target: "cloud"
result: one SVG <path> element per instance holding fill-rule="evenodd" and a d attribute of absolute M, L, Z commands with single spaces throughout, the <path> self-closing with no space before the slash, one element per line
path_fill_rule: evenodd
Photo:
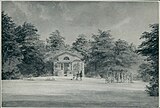
<path fill-rule="evenodd" d="M 123 3 L 115 2 L 81 2 L 83 1 L 76 2 L 70 1 L 72 2 L 62 2 L 54 1 L 56 2 L 50 1 L 45 2 L 39 1 L 29 2 L 16 1 L 8 2 L 10 1 L 4 2 L 3 0 L 2 5 L 2 9 L 10 16 L 14 19 L 15 23 L 20 24 L 21 24 L 25 21 L 32 23 L 37 27 L 41 36 L 44 40 L 48 35 L 48 34 L 57 29 L 59 30 L 66 39 L 67 43 L 72 43 L 79 34 L 86 33 L 90 36 L 90 34 L 95 33 L 97 33 L 97 29 L 107 30 L 111 30 L 113 35 L 114 36 L 118 38 L 122 38 L 128 41 L 130 41 L 136 43 L 141 33 L 148 28 L 148 25 L 158 21 L 158 3 L 131 3 L 125 2 L 127 3 L 121 2 Z M 133 40 L 132 37 L 133 37 L 137 40 Z"/>
<path fill-rule="evenodd" d="M 43 20 L 50 20 L 51 18 L 49 14 L 48 16 L 48 10 L 49 12 L 48 8 L 45 7 L 47 6 L 39 5 L 39 7 L 41 10 L 40 15 L 39 13 L 39 18 L 41 18 Z"/>
<path fill-rule="evenodd" d="M 32 15 L 29 9 L 29 4 L 24 2 L 13 2 L 16 8 L 17 8 L 26 15 L 27 18 L 31 17 Z"/>
<path fill-rule="evenodd" d="M 124 19 L 115 25 L 110 28 L 112 29 L 118 29 L 123 26 L 130 23 L 131 19 L 132 18 L 128 17 Z"/>

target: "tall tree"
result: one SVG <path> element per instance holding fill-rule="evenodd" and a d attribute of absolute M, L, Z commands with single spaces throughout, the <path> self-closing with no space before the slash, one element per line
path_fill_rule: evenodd
<path fill-rule="evenodd" d="M 48 43 L 47 48 L 49 51 L 54 51 L 62 49 L 65 49 L 65 44 L 64 40 L 65 38 L 61 36 L 59 31 L 57 29 L 56 31 L 51 33 L 49 39 L 47 39 L 47 45 Z"/>
<path fill-rule="evenodd" d="M 91 43 L 91 49 L 90 58 L 89 60 L 90 64 L 94 67 L 94 71 L 97 73 L 98 72 L 102 73 L 106 72 L 102 70 L 104 69 L 101 68 L 106 67 L 106 63 L 104 65 L 104 62 L 109 62 L 112 61 L 113 57 L 113 46 L 114 46 L 113 42 L 113 38 L 111 36 L 110 31 L 105 31 L 99 30 L 98 32 L 99 34 L 91 36 L 93 37 L 93 41 Z M 109 69 L 110 67 L 108 64 L 107 68 Z"/>
<path fill-rule="evenodd" d="M 128 75 L 130 76 L 130 80 L 132 83 L 132 76 L 133 78 L 132 72 L 129 71 L 129 70 L 132 66 L 132 65 L 136 63 L 138 57 L 136 53 L 136 49 L 134 45 L 133 44 L 129 44 L 127 41 L 119 39 L 120 40 L 115 41 L 115 44 L 113 49 L 114 53 L 114 57 L 113 61 L 114 63 L 111 68 L 114 73 L 114 71 L 119 74 L 121 74 L 117 76 L 120 77 L 120 76 L 122 77 L 118 79 L 120 79 L 120 82 L 124 82 L 125 77 L 122 76 L 126 75 L 124 76 Z M 119 80 L 118 81 L 119 83 Z"/>
<path fill-rule="evenodd" d="M 43 60 L 42 47 L 44 44 L 39 40 L 39 36 L 37 33 L 38 30 L 36 29 L 34 25 L 30 23 L 26 23 L 26 22 L 22 25 L 17 26 L 13 21 L 12 18 L 3 12 L 2 13 L 2 67 L 2 79 L 8 79 L 17 77 L 14 75 L 18 72 L 19 72 L 24 75 L 34 74 L 38 75 L 42 73 L 43 71 L 44 66 Z"/>
<path fill-rule="evenodd" d="M 149 82 L 150 78 L 150 75 L 149 74 L 151 70 L 151 64 L 147 63 L 143 63 L 139 66 L 138 73 L 139 73 L 139 77 L 145 82 Z"/>
<path fill-rule="evenodd" d="M 19 45 L 16 41 L 16 36 L 15 31 L 16 25 L 13 21 L 13 19 L 3 12 L 2 13 L 2 79 L 7 79 L 12 78 L 10 77 L 15 75 L 15 73 L 13 72 L 17 71 L 16 65 L 20 63 L 21 62 L 20 59 L 20 54 Z"/>
<path fill-rule="evenodd" d="M 81 53 L 82 57 L 83 55 L 83 60 L 87 60 L 88 56 L 88 51 L 90 47 L 89 42 L 87 40 L 85 35 L 81 34 L 81 36 L 80 34 L 74 43 L 73 41 L 72 48 L 72 49 L 80 53 Z"/>
<path fill-rule="evenodd" d="M 44 65 L 43 58 L 42 54 L 43 56 L 41 49 L 40 51 L 40 47 L 44 47 L 41 45 L 43 45 L 39 39 L 39 35 L 37 33 L 38 31 L 33 24 L 29 23 L 27 23 L 25 22 L 22 26 L 18 26 L 16 29 L 17 33 L 16 31 L 16 37 L 17 35 L 16 41 L 19 43 L 20 47 L 19 45 L 21 53 L 21 54 L 23 58 L 22 59 L 22 63 L 18 65 L 19 68 L 22 74 L 27 75 L 31 74 L 36 76 L 40 75 L 43 71 Z"/>
<path fill-rule="evenodd" d="M 151 31 L 149 32 L 143 32 L 142 37 L 141 35 L 140 39 L 144 39 L 140 46 L 139 47 L 138 53 L 142 54 L 142 55 L 147 57 L 147 61 L 151 64 L 151 66 L 149 74 L 152 78 L 151 78 L 149 86 L 147 86 L 147 92 L 152 96 L 158 96 L 159 94 L 159 85 L 158 87 L 159 76 L 158 71 L 159 73 L 158 67 L 158 63 L 159 49 L 158 51 L 159 45 L 159 24 L 152 24 L 151 26 L 150 24 Z"/>
<path fill-rule="evenodd" d="M 2 63 L 3 65 L 4 63 L 5 62 L 10 58 L 13 56 L 16 56 L 17 55 L 17 51 L 18 45 L 16 41 L 15 40 L 16 37 L 15 32 L 15 28 L 16 26 L 11 17 L 10 17 L 6 14 L 3 12 L 2 13 L 2 60 L 3 58 Z"/>
<path fill-rule="evenodd" d="M 131 67 L 133 63 L 136 63 L 137 56 L 136 51 L 136 49 L 134 45 L 132 44 L 128 44 L 128 42 L 124 40 L 119 39 L 119 41 L 118 39 L 115 43 L 114 52 L 115 56 L 114 54 L 115 58 L 115 64 L 124 67 L 122 68 L 127 68 Z"/>
<path fill-rule="evenodd" d="M 117 80 L 117 82 L 123 82 L 125 78 L 123 77 L 124 75 L 125 74 L 129 76 L 131 80 L 129 81 L 132 81 L 132 77 L 131 72 L 130 74 L 128 70 L 132 67 L 131 66 L 136 63 L 137 58 L 136 49 L 134 45 L 132 44 L 130 44 L 126 41 L 120 39 L 116 41 L 114 41 L 110 33 L 110 31 L 103 31 L 99 30 L 99 34 L 97 35 L 93 35 L 93 40 L 91 43 L 91 52 L 89 53 L 90 55 L 88 63 L 87 64 L 89 68 L 94 67 L 94 74 L 98 74 L 103 76 L 101 77 L 106 77 L 110 76 Z"/>

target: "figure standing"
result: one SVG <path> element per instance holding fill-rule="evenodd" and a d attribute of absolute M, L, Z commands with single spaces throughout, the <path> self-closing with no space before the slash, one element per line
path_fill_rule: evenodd
<path fill-rule="evenodd" d="M 70 80 L 74 80 L 76 77 L 76 75 L 74 71 L 73 74 L 73 79 Z"/>
<path fill-rule="evenodd" d="M 79 74 L 79 70 L 78 73 L 76 75 L 76 80 L 78 80 Z"/>
<path fill-rule="evenodd" d="M 106 76 L 105 79 L 105 83 L 109 83 L 108 76 Z"/>
<path fill-rule="evenodd" d="M 82 80 L 82 69 L 79 75 L 80 75 L 80 80 Z"/>

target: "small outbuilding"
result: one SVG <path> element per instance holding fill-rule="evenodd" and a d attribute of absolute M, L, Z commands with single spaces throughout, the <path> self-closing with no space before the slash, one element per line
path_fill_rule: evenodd
<path fill-rule="evenodd" d="M 78 53 L 73 52 L 69 51 L 60 51 L 56 53 L 51 54 L 53 53 L 50 53 L 47 58 L 53 63 L 53 71 L 55 76 L 73 76 L 73 74 L 76 74 L 82 72 L 83 77 L 84 75 L 84 61 L 82 61 L 82 56 Z"/>

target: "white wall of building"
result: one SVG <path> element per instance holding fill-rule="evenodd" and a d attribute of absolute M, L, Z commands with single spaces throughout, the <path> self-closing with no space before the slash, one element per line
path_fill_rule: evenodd
<path fill-rule="evenodd" d="M 76 72 L 80 72 L 81 70 L 84 77 L 84 62 L 82 61 L 81 60 L 79 57 L 66 53 L 63 54 L 56 57 L 59 59 L 55 62 L 54 62 L 54 66 L 55 66 L 55 64 L 57 64 L 59 65 L 57 66 L 59 67 L 54 67 L 54 70 L 55 71 L 61 72 L 60 73 L 61 75 L 64 71 L 64 64 L 62 63 L 67 63 L 68 61 L 69 65 L 69 69 L 71 70 L 68 70 L 73 72 L 71 73 Z M 74 69 L 74 65 L 77 64 L 79 65 L 79 69 L 77 70 Z M 70 59 L 68 60 L 64 60 L 65 57 L 68 57 Z M 61 69 L 61 65 L 63 65 L 63 69 Z M 58 63 L 61 63 L 59 64 Z"/>

